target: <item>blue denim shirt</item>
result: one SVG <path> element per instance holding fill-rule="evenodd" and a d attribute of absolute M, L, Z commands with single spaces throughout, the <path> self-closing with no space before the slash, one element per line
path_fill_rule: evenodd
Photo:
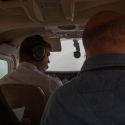
<path fill-rule="evenodd" d="M 41 121 L 41 125 L 125 125 L 125 54 L 106 54 L 108 55 L 103 55 L 95 57 L 90 58 L 85 61 L 81 70 L 77 77 L 71 80 L 70 82 L 56 90 L 50 97 L 46 107 Z"/>

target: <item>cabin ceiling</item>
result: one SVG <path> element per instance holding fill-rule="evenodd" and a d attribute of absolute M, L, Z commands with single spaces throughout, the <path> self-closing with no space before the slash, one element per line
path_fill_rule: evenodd
<path fill-rule="evenodd" d="M 91 16 L 100 11 L 107 10 L 114 10 L 121 13 L 125 14 L 125 1 L 123 0 L 0 0 L 0 43 L 6 42 L 4 43 L 10 44 L 16 47 L 20 46 L 20 41 L 19 41 L 15 39 L 23 38 L 26 36 L 35 34 L 39 34 L 43 36 L 45 38 L 51 39 L 56 38 L 80 38 L 82 37 L 82 33 L 87 22 Z"/>

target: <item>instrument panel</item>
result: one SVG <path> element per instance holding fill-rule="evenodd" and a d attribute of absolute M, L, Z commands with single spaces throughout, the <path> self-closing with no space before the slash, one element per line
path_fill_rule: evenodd
<path fill-rule="evenodd" d="M 46 74 L 48 74 L 52 76 L 54 76 L 54 75 L 58 77 L 62 82 L 64 84 L 71 80 L 73 78 L 77 76 L 78 72 L 79 71 L 71 72 L 55 72 L 47 71 Z"/>

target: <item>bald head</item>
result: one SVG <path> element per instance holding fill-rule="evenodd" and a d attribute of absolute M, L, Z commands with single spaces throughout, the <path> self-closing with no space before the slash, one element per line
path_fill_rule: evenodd
<path fill-rule="evenodd" d="M 88 22 L 83 33 L 83 43 L 86 51 L 86 55 L 87 53 L 88 57 L 95 56 L 103 54 L 114 53 L 123 53 L 123 49 L 125 52 L 125 16 L 117 12 L 111 11 L 103 11 L 94 15 Z"/>
<path fill-rule="evenodd" d="M 111 11 L 104 11 L 100 12 L 94 15 L 88 22 L 85 28 L 85 29 L 89 29 L 96 26 L 97 25 L 99 25 L 107 22 L 111 20 L 116 19 L 122 16 L 123 16 L 123 15 L 117 12 Z"/>

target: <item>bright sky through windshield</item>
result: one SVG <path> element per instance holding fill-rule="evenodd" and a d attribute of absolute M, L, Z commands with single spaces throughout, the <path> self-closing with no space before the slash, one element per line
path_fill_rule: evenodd
<path fill-rule="evenodd" d="M 79 71 L 81 68 L 85 59 L 85 52 L 83 47 L 82 40 L 78 40 L 78 41 L 80 48 L 81 56 L 80 58 L 76 58 L 74 57 L 74 53 L 76 50 L 76 49 L 73 44 L 75 43 L 71 40 L 61 40 L 62 51 L 60 52 L 51 52 L 50 58 L 48 59 L 50 59 L 49 68 L 47 71 Z"/>

